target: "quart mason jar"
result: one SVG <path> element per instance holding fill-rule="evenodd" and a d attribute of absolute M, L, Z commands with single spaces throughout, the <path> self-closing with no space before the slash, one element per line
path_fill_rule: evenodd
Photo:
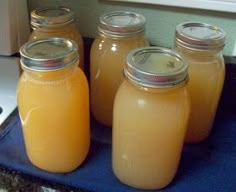
<path fill-rule="evenodd" d="M 141 15 L 136 13 L 130 12 L 119 11 L 117 12 L 112 12 L 102 15 L 99 19 L 98 31 L 99 33 L 92 45 L 90 57 L 90 77 L 91 99 L 91 109 L 92 113 L 96 120 L 105 125 L 110 126 L 112 125 L 112 121 L 113 105 L 115 95 L 117 90 L 123 79 L 122 72 L 125 62 L 126 55 L 134 48 L 142 47 L 148 44 L 144 36 L 145 24 L 145 18 Z"/>
<path fill-rule="evenodd" d="M 75 20 L 75 16 L 72 10 L 68 8 L 63 7 L 60 7 L 56 8 L 40 8 L 32 11 L 31 14 L 31 26 L 33 30 L 30 37 L 30 40 L 44 38 L 56 37 L 60 37 L 70 39 L 75 41 L 78 45 L 78 51 L 80 58 L 79 66 L 83 69 L 84 69 L 84 51 L 83 40 L 78 28 L 76 25 Z"/>
<path fill-rule="evenodd" d="M 88 153 L 90 142 L 89 107 L 89 90 L 87 80 L 82 70 L 77 67 L 79 60 L 76 43 L 70 40 L 59 38 L 51 38 L 31 41 L 22 46 L 20 50 L 21 58 L 21 65 L 24 71 L 21 76 L 18 83 L 17 94 L 18 109 L 22 125 L 24 139 L 27 155 L 33 165 L 50 172 L 69 172 L 77 168 L 83 161 Z"/>
<path fill-rule="evenodd" d="M 189 95 L 186 86 L 188 78 L 187 67 L 178 54 L 171 50 L 157 47 L 135 49 L 127 55 L 127 63 L 124 69 L 124 75 L 125 79 L 119 88 L 116 95 L 114 105 L 112 135 L 112 164 L 114 173 L 120 181 L 128 185 L 141 189 L 160 189 L 168 185 L 174 177 L 178 167 L 184 141 L 190 110 L 190 104 Z"/>
<path fill-rule="evenodd" d="M 191 113 L 186 138 L 186 142 L 199 142 L 207 138 L 211 130 L 224 83 L 225 73 L 225 69 L 224 60 L 222 54 L 222 50 L 224 46 L 225 38 L 225 32 L 221 29 L 219 27 L 203 23 L 194 23 L 190 22 L 180 24 L 176 27 L 175 44 L 175 49 L 189 65 L 189 79 L 188 87 L 191 98 Z"/>

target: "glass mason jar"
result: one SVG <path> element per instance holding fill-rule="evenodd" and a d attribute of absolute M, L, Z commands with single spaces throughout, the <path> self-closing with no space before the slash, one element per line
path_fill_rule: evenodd
<path fill-rule="evenodd" d="M 118 90 L 115 98 L 114 105 L 112 134 L 112 164 L 114 173 L 120 181 L 128 185 L 141 189 L 160 189 L 169 184 L 175 175 L 180 159 L 185 136 L 190 109 L 190 104 L 189 95 L 186 86 L 188 77 L 187 72 L 187 65 L 181 60 L 180 56 L 173 51 L 169 49 L 154 47 L 136 49 L 130 52 L 127 57 L 127 64 L 125 65 L 124 72 L 125 79 Z"/>
<path fill-rule="evenodd" d="M 83 40 L 81 35 L 76 25 L 75 20 L 75 16 L 71 9 L 67 8 L 59 7 L 61 8 L 40 8 L 32 11 L 31 14 L 31 26 L 33 30 L 30 37 L 30 40 L 42 38 L 59 37 L 60 37 L 73 40 L 77 43 L 79 48 L 78 50 L 80 58 L 79 66 L 84 70 L 84 51 Z"/>
<path fill-rule="evenodd" d="M 78 63 L 78 56 L 76 43 L 72 41 L 61 38 L 51 38 L 31 41 L 22 46 L 20 50 L 21 58 L 21 65 L 24 71 L 22 74 L 18 84 L 17 95 L 18 108 L 23 130 L 23 133 L 27 154 L 32 164 L 44 170 L 51 172 L 69 172 L 77 168 L 83 161 L 88 153 L 90 142 L 89 105 L 89 90 L 87 80 L 82 70 L 77 67 Z"/>
<path fill-rule="evenodd" d="M 176 28 L 175 43 L 175 49 L 185 60 L 189 66 L 189 79 L 188 87 L 191 98 L 191 113 L 186 138 L 186 142 L 199 142 L 207 138 L 210 133 L 223 87 L 225 75 L 225 69 L 224 60 L 222 54 L 222 50 L 224 46 L 225 36 L 225 32 L 218 27 L 203 23 L 193 23 L 192 22 L 179 24 Z"/>
<path fill-rule="evenodd" d="M 107 13 L 103 15 L 99 18 L 99 24 L 98 29 L 99 33 L 92 45 L 90 57 L 90 77 L 91 99 L 91 109 L 92 113 L 96 120 L 105 125 L 110 126 L 112 125 L 112 121 L 113 105 L 115 95 L 117 90 L 123 79 L 122 75 L 122 71 L 124 66 L 126 56 L 128 52 L 135 48 L 142 47 L 148 44 L 144 36 L 145 24 L 145 18 L 141 15 L 131 12 L 118 11 L 120 12 L 113 12 Z"/>

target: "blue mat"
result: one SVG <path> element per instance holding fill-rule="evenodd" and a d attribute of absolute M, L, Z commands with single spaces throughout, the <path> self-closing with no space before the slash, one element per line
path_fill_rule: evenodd
<path fill-rule="evenodd" d="M 185 145 L 184 147 L 179 169 L 173 182 L 166 188 L 161 191 L 170 192 L 203 192 L 207 191 L 222 192 L 232 192 L 236 191 L 236 117 L 230 114 L 226 115 L 221 114 L 217 115 L 212 134 L 206 141 L 200 144 L 190 145 Z M 110 133 L 105 129 L 101 127 L 99 128 L 93 122 L 93 138 L 91 148 L 87 159 L 79 169 L 71 173 L 65 174 L 54 174 L 48 173 L 37 168 L 32 165 L 27 158 L 22 137 L 21 127 L 18 115 L 15 115 L 7 126 L 8 133 L 0 141 L 0 165 L 12 169 L 18 170 L 24 173 L 45 179 L 51 181 L 76 187 L 90 191 L 107 192 L 113 192 L 140 191 L 122 184 L 114 176 L 111 169 L 111 156 Z M 102 133 L 101 134 L 100 141 L 98 133 Z M 95 130 L 100 128 L 99 132 Z"/>

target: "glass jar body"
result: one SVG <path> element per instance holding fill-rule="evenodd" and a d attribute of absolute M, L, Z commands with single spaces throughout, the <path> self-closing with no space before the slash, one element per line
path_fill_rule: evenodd
<path fill-rule="evenodd" d="M 176 49 L 189 65 L 189 79 L 188 88 L 191 98 L 191 112 L 189 121 L 188 130 L 186 136 L 186 142 L 193 143 L 199 142 L 207 138 L 211 131 L 219 101 L 223 87 L 225 76 L 225 66 L 224 61 L 221 50 L 213 51 L 208 50 L 202 51 L 190 50 L 176 45 Z"/>
<path fill-rule="evenodd" d="M 44 38 L 59 37 L 74 40 L 78 45 L 78 51 L 80 59 L 79 66 L 83 71 L 84 69 L 84 46 L 82 37 L 77 27 L 76 26 L 75 22 L 72 22 L 72 23 L 59 27 L 50 27 L 52 28 L 46 27 L 41 27 L 33 28 L 33 30 L 31 34 L 29 39 L 32 40 L 41 39 L 39 38 Z"/>
<path fill-rule="evenodd" d="M 78 68 L 74 65 L 66 69 L 48 72 L 24 71 L 19 81 L 17 91 L 17 99 L 19 112 L 22 125 L 24 140 L 28 157 L 34 165 L 44 170 L 51 172 L 69 172 L 77 168 L 83 161 L 88 153 L 90 142 L 89 107 L 89 101 L 88 84 L 86 78 L 81 69 Z"/>
<path fill-rule="evenodd" d="M 113 171 L 120 181 L 128 185 L 141 189 L 161 189 L 170 183 L 174 177 L 178 167 L 184 141 L 190 109 L 190 102 L 188 92 L 185 85 L 171 88 L 159 89 L 153 89 L 135 86 L 126 80 L 125 80 L 118 89 L 114 104 L 113 124 L 112 161 Z"/>
<path fill-rule="evenodd" d="M 96 120 L 105 125 L 110 126 L 112 125 L 112 121 L 113 105 L 115 94 L 123 79 L 123 71 L 124 65 L 126 61 L 126 56 L 132 49 L 149 45 L 145 38 L 143 34 L 137 36 L 131 37 L 117 37 L 117 38 L 102 34 L 99 34 L 93 43 L 91 50 L 90 59 L 90 75 L 91 97 L 91 109 L 92 113 Z"/>

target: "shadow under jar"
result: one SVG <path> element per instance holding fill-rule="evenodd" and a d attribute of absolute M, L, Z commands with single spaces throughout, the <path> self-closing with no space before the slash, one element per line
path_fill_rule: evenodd
<path fill-rule="evenodd" d="M 188 88 L 191 98 L 191 112 L 185 141 L 189 143 L 194 143 L 202 141 L 207 138 L 211 131 L 219 101 L 223 87 L 225 76 L 225 66 L 222 51 L 224 47 L 225 36 L 225 32 L 218 27 L 204 23 L 194 23 L 191 22 L 179 24 L 176 28 L 175 41 L 175 49 L 189 65 L 189 79 Z"/>
<path fill-rule="evenodd" d="M 125 79 L 119 88 L 115 97 L 113 118 L 112 137 L 112 164 L 114 173 L 120 181 L 128 185 L 141 189 L 160 189 L 168 185 L 172 180 L 177 170 L 180 159 L 190 111 L 190 104 L 189 95 L 186 86 L 188 78 L 187 70 L 187 66 L 177 54 L 173 51 L 168 49 L 155 47 L 144 48 L 136 49 L 130 52 L 127 57 L 127 63 L 124 69 L 124 75 Z"/>
<path fill-rule="evenodd" d="M 125 59 L 127 55 L 132 49 L 140 47 L 147 46 L 148 44 L 144 36 L 145 26 L 145 19 L 142 15 L 131 12 L 117 11 L 104 14 L 99 19 L 98 31 L 99 33 L 92 45 L 90 57 L 90 77 L 91 99 L 91 110 L 93 115 L 97 121 L 107 126 L 111 127 L 112 123 L 113 104 L 115 95 L 117 90 L 123 79 L 122 75 L 122 71 L 125 63 Z"/>
<path fill-rule="evenodd" d="M 82 70 L 77 67 L 79 60 L 76 43 L 70 40 L 59 38 L 51 38 L 31 41 L 22 46 L 20 50 L 21 58 L 21 65 L 24 71 L 19 80 L 17 90 L 17 101 L 23 132 L 24 139 L 27 155 L 33 165 L 50 172 L 69 172 L 77 168 L 84 160 L 88 152 L 90 143 L 89 106 L 89 90 L 87 80 Z"/>
<path fill-rule="evenodd" d="M 36 9 L 31 12 L 31 26 L 33 30 L 30 36 L 30 40 L 45 38 L 59 37 L 74 40 L 78 45 L 78 51 L 80 59 L 79 63 L 78 64 L 80 68 L 84 70 L 84 45 L 82 37 L 77 26 L 76 25 L 74 12 L 71 9 L 63 7 L 58 7 L 56 8 L 42 8 Z"/>

